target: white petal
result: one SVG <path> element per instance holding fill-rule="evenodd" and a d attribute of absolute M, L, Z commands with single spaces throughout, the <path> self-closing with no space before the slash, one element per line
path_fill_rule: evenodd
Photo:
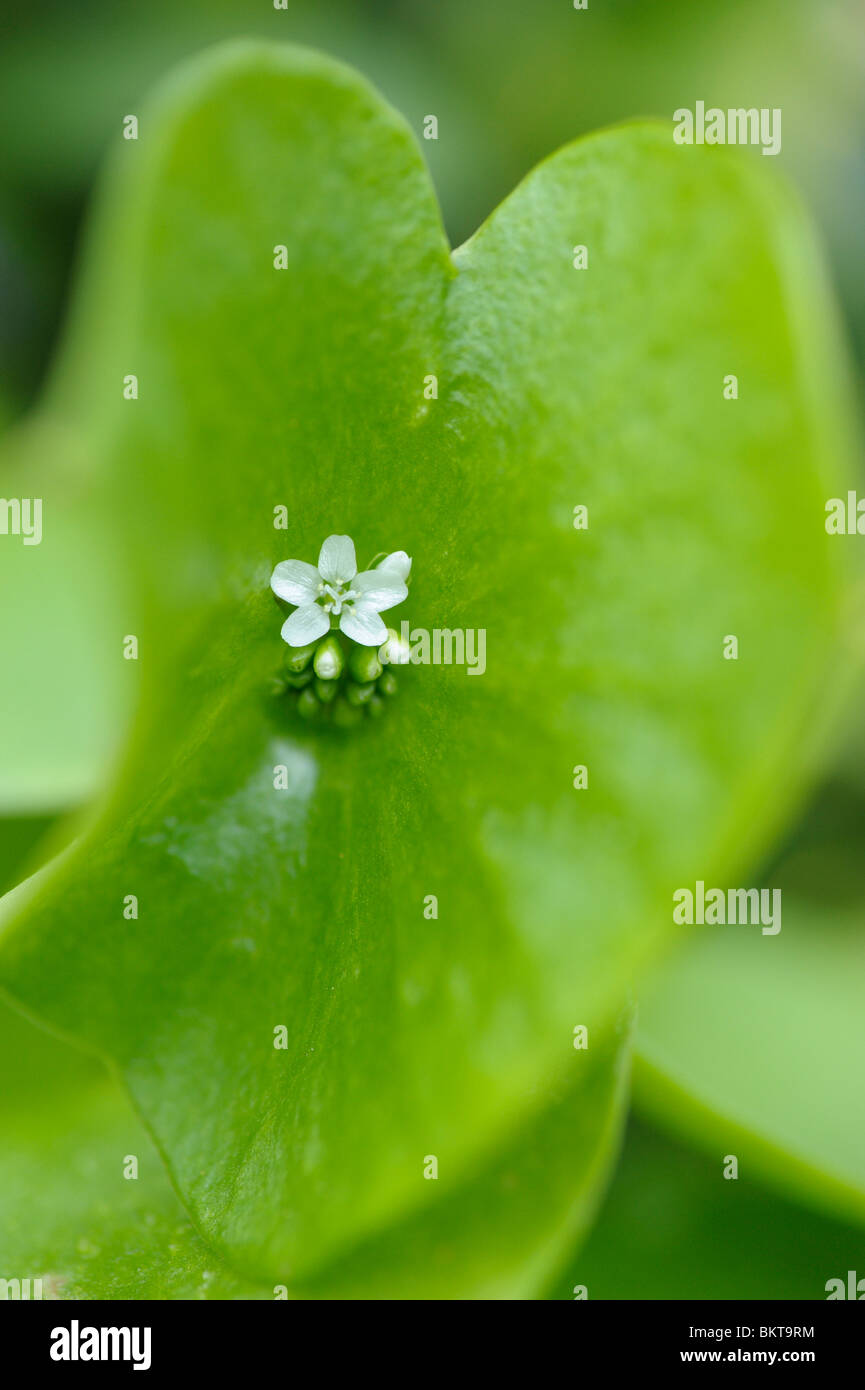
<path fill-rule="evenodd" d="M 375 609 L 362 603 L 356 603 L 343 610 L 340 619 L 340 628 L 348 637 L 362 645 L 369 646 L 378 646 L 387 638 L 387 629 Z"/>
<path fill-rule="evenodd" d="M 361 595 L 361 603 L 378 611 L 384 611 L 402 602 L 407 596 L 408 590 L 402 579 L 394 572 L 383 572 L 378 568 L 358 575 L 353 582 L 352 588 Z"/>
<path fill-rule="evenodd" d="M 307 645 L 325 634 L 330 628 L 329 616 L 318 604 L 308 604 L 298 608 L 286 620 L 281 629 L 282 639 L 290 645 L 298 647 Z"/>
<path fill-rule="evenodd" d="M 412 561 L 405 551 L 397 551 L 386 556 L 375 568 L 380 571 L 387 571 L 395 574 L 401 579 L 406 581 L 411 570 Z"/>
<path fill-rule="evenodd" d="M 279 598 L 297 605 L 309 604 L 319 592 L 320 578 L 318 570 L 312 565 L 302 561 L 292 559 L 278 563 L 275 568 L 270 582 L 273 591 Z"/>
<path fill-rule="evenodd" d="M 355 549 L 352 539 L 348 536 L 332 535 L 326 539 L 321 548 L 318 565 L 319 572 L 324 580 L 331 583 L 346 583 L 353 579 L 357 572 Z"/>

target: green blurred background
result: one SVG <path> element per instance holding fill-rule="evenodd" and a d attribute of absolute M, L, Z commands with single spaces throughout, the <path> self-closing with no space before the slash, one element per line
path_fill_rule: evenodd
<path fill-rule="evenodd" d="M 641 115 L 670 116 L 701 98 L 708 105 L 783 108 L 783 151 L 771 164 L 797 185 L 821 229 L 859 373 L 865 356 L 865 283 L 861 271 L 865 201 L 865 6 L 861 0 L 605 0 L 577 13 L 569 0 L 384 0 L 287 0 L 283 11 L 264 0 L 151 0 L 144 7 L 113 0 L 44 0 L 38 5 L 0 1 L 0 427 L 22 415 L 40 391 L 61 326 L 84 218 L 102 155 L 125 114 L 137 112 L 147 89 L 181 58 L 223 37 L 278 37 L 322 48 L 360 68 L 404 114 L 420 138 L 426 114 L 438 117 L 438 140 L 422 142 L 453 244 L 463 241 L 530 168 L 558 146 L 599 126 Z M 762 1154 L 736 1185 L 719 1178 L 728 1120 L 734 1147 L 744 1120 L 700 1076 L 687 1078 L 711 1125 L 669 1096 L 660 1099 L 637 1065 L 637 1102 L 644 1115 L 629 1128 L 623 1159 L 594 1234 L 549 1296 L 570 1299 L 574 1284 L 587 1284 L 590 1298 L 821 1298 L 826 1280 L 856 1267 L 865 1276 L 865 1241 L 848 1202 L 837 1203 L 806 1181 L 787 1180 L 777 1156 Z M 805 951 L 844 951 L 844 975 L 865 982 L 865 745 L 861 719 L 854 716 L 805 818 L 765 870 L 768 883 L 783 880 Z M 0 822 L 0 890 L 12 886 L 65 832 L 51 812 L 75 810 L 60 796 L 57 807 Z M 865 1143 L 863 1030 L 848 1020 L 836 1025 L 838 1104 L 851 1110 L 852 1145 Z M 795 1045 L 813 1048 L 806 1032 L 832 1026 L 831 969 L 828 999 L 804 1022 L 813 999 L 779 996 L 770 1009 L 789 1070 L 790 1104 L 797 1103 Z M 734 1028 L 726 1041 L 729 1078 L 754 1070 L 754 1106 L 759 1111 L 761 1066 L 769 1064 L 767 1043 Z M 693 1017 L 709 1004 L 686 963 L 681 979 Z M 24 1023 L 4 1021 L 20 1044 Z"/>

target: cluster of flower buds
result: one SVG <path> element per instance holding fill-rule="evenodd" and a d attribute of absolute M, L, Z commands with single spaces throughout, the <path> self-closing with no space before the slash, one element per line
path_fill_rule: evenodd
<path fill-rule="evenodd" d="M 384 713 L 387 700 L 397 692 L 397 680 L 392 671 L 384 667 L 375 648 L 357 645 L 334 630 L 318 642 L 291 650 L 279 681 L 281 690 L 295 701 L 298 714 L 305 719 L 329 718 L 338 726 L 346 727 L 358 722 L 363 717 L 378 718 Z M 388 642 L 399 641 L 397 633 L 390 628 L 387 633 Z"/>
<path fill-rule="evenodd" d="M 284 672 L 277 680 L 278 689 L 296 699 L 297 712 L 305 720 L 328 716 L 337 725 L 348 726 L 365 716 L 377 718 L 384 712 L 386 700 L 396 693 L 397 681 L 391 670 L 385 670 L 381 657 L 384 651 L 386 662 L 393 660 L 393 652 L 404 645 L 395 630 L 386 628 L 379 614 L 406 599 L 412 560 L 403 550 L 375 557 L 368 570 L 358 574 L 354 544 L 349 536 L 331 535 L 322 545 L 317 566 L 295 559 L 280 562 L 274 569 L 270 586 L 279 599 L 297 606 L 283 624 L 281 635 L 290 649 Z"/>

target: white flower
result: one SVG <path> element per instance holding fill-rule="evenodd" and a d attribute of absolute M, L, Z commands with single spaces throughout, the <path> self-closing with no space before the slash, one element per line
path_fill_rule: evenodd
<path fill-rule="evenodd" d="M 350 537 L 334 535 L 327 538 L 321 548 L 317 567 L 303 561 L 291 559 L 276 564 L 270 585 L 278 597 L 297 606 L 282 626 L 281 637 L 292 647 L 306 646 L 324 635 L 331 629 L 331 616 L 338 619 L 341 632 L 363 646 L 379 646 L 387 636 L 387 629 L 378 614 L 404 601 L 408 593 L 405 581 L 411 566 L 410 558 L 402 551 L 388 555 L 378 568 L 358 574 L 354 544 Z"/>

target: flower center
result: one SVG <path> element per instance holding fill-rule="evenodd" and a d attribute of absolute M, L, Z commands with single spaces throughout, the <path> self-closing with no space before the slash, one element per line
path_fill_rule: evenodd
<path fill-rule="evenodd" d="M 357 592 L 348 587 L 350 580 L 333 585 L 325 582 L 320 583 L 319 591 L 324 597 L 321 605 L 326 612 L 339 616 L 344 606 L 355 600 L 358 596 Z"/>

